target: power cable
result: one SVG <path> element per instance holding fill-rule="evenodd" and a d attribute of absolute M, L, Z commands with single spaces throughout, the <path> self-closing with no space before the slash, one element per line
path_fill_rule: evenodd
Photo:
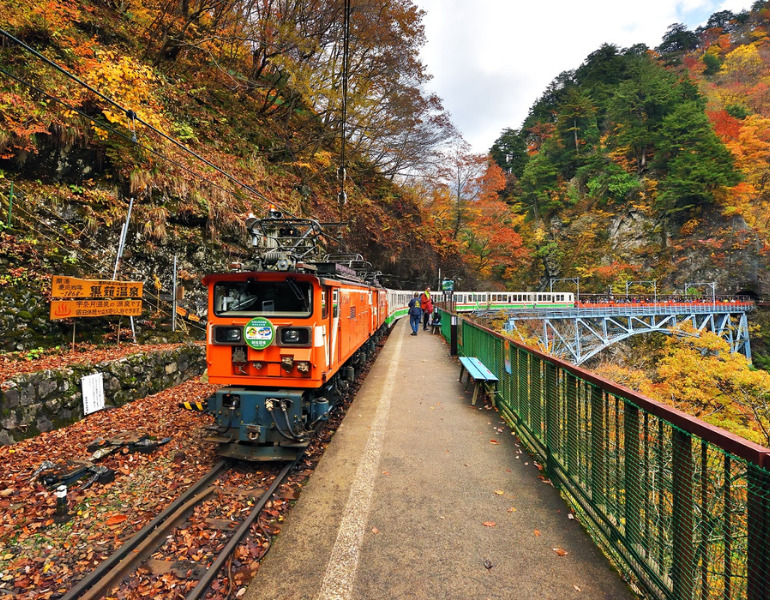
<path fill-rule="evenodd" d="M 39 229 L 23 218 L 19 217 L 19 222 L 26 226 L 29 230 L 34 232 L 40 237 L 46 240 L 50 243 L 66 251 L 72 250 L 59 241 L 47 235 Z M 86 260 L 82 260 L 85 264 L 93 269 L 95 273 L 104 273 L 108 266 L 100 267 Z M 86 258 L 91 258 L 91 260 L 98 262 L 99 258 L 81 248 L 75 250 L 79 252 Z M 192 321 L 188 325 L 201 331 L 206 331 L 203 326 L 197 325 Z M 35 220 L 35 215 L 20 207 L 18 209 L 29 217 Z M 142 275 L 138 268 L 128 264 L 129 270 Z M 143 299 L 149 303 L 153 298 L 152 294 L 147 293 L 146 298 L 143 294 Z M 157 309 L 163 314 L 170 317 L 171 311 Z M 59 233 L 49 225 L 45 224 L 48 229 L 59 235 Z"/>
<path fill-rule="evenodd" d="M 148 146 L 139 143 L 133 130 L 130 137 L 117 129 L 87 114 L 70 104 L 1 67 L 0 72 L 21 84 L 76 113 L 104 129 L 125 140 L 136 144 L 141 148 L 183 170 L 195 178 L 237 198 L 233 191 L 207 179 L 201 174 L 160 152 Z M 76 77 L 14 37 L 0 28 L 0 33 L 5 35 L 60 71 L 125 112 L 127 117 L 138 121 L 168 140 L 229 178 L 271 205 L 279 208 L 285 214 L 293 218 L 299 218 L 278 203 L 270 200 L 259 192 L 230 175 L 152 126 L 139 119 L 134 111 L 128 111 Z M 321 235 L 327 239 L 336 243 L 344 245 L 343 241 L 321 230 Z"/>
<path fill-rule="evenodd" d="M 82 80 L 77 76 L 4 30 L 0 28 L 0 33 L 67 77 L 76 82 L 124 113 L 127 118 L 140 123 L 184 151 L 190 154 L 233 182 L 250 192 L 259 198 L 271 204 L 276 204 L 260 192 L 247 184 L 242 182 L 213 163 L 170 136 L 155 127 L 143 119 L 132 109 L 128 109 Z"/>
<path fill-rule="evenodd" d="M 204 178 L 200 174 L 162 153 L 148 146 L 139 143 L 133 135 L 130 139 L 127 135 L 111 126 L 100 121 L 61 99 L 41 89 L 33 84 L 1 67 L 0 72 L 21 84 L 26 86 L 32 90 L 53 101 L 58 103 L 92 122 L 98 126 L 105 129 L 119 137 L 136 144 L 141 148 L 172 164 L 196 178 L 234 197 L 236 197 L 233 191 L 223 187 Z M 321 231 L 322 236 L 341 245 L 346 246 L 343 241 L 325 232 Z M 278 205 L 271 203 L 274 207 Z"/>
<path fill-rule="evenodd" d="M 150 147 L 140 143 L 131 137 L 109 125 L 85 113 L 79 109 L 59 98 L 39 88 L 33 84 L 0 67 L 0 72 L 38 93 L 89 120 L 101 128 L 105 129 L 119 137 L 136 144 L 139 147 L 170 163 L 186 172 L 199 180 L 204 182 L 222 191 L 235 197 L 233 192 L 216 183 L 214 183 L 204 178 L 201 174 L 160 152 Z"/>

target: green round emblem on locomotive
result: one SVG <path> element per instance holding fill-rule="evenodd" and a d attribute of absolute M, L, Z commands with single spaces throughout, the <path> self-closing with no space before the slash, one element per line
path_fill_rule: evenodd
<path fill-rule="evenodd" d="M 269 346 L 273 341 L 275 337 L 275 329 L 271 321 L 263 317 L 257 317 L 250 320 L 244 327 L 244 340 L 252 349 L 260 350 Z"/>

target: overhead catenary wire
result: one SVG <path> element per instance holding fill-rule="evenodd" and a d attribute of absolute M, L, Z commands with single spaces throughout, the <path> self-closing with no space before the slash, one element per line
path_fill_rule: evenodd
<path fill-rule="evenodd" d="M 169 157 L 161 152 L 134 140 L 126 134 L 86 113 L 63 100 L 41 89 L 33 84 L 1 67 L 0 72 L 51 100 L 60 104 L 66 108 L 89 120 L 98 126 L 130 142 L 134 143 L 141 148 L 181 169 L 189 174 L 226 193 L 234 195 L 232 191 L 218 184 L 205 179 L 202 175 L 172 158 Z"/>
<path fill-rule="evenodd" d="M 74 74 L 17 38 L 0 27 L 0 34 L 29 52 L 64 75 L 103 99 L 111 105 L 124 113 L 132 121 L 132 133 L 130 137 L 100 121 L 5 69 L 0 68 L 0 72 L 84 117 L 88 119 L 97 125 L 126 140 L 137 144 L 142 148 L 180 168 L 197 178 L 231 195 L 236 196 L 232 191 L 208 180 L 198 173 L 162 153 L 142 144 L 138 144 L 134 127 L 137 121 L 176 146 L 221 174 L 234 183 L 256 196 L 261 200 L 280 209 L 282 213 L 292 218 L 300 218 L 275 201 L 268 198 L 263 194 L 248 184 L 242 182 L 207 159 L 139 117 L 135 111 L 126 108 L 81 79 Z M 345 245 L 341 239 L 322 231 L 321 236 L 336 243 Z"/>
<path fill-rule="evenodd" d="M 89 115 L 58 97 L 51 94 L 41 89 L 33 84 L 1 67 L 0 72 L 21 84 L 26 86 L 37 93 L 55 102 L 60 104 L 69 110 L 89 120 L 96 125 L 122 138 L 135 144 L 141 148 L 177 167 L 197 179 L 236 198 L 235 192 L 205 178 L 201 174 L 177 161 L 161 152 L 138 142 L 134 136 L 129 136 L 117 129 Z M 328 239 L 341 244 L 341 240 L 324 232 L 320 234 Z M 271 201 L 270 205 L 278 207 L 283 211 L 283 207 Z"/>
<path fill-rule="evenodd" d="M 29 230 L 34 232 L 40 237 L 46 240 L 50 243 L 66 251 L 72 250 L 58 240 L 46 234 L 22 217 L 19 217 L 19 222 L 26 226 Z M 88 260 L 82 260 L 85 264 L 93 269 L 95 273 L 104 273 L 109 268 L 108 264 L 102 267 L 88 262 Z M 78 247 L 77 251 L 81 253 L 85 258 L 89 258 L 93 261 L 98 262 L 99 258 L 83 249 Z M 206 328 L 193 322 L 189 322 L 187 326 L 204 332 Z M 35 219 L 37 217 L 23 208 L 19 207 L 18 209 L 31 219 Z M 137 274 L 144 275 L 135 266 L 129 264 L 127 268 Z M 148 301 L 155 298 L 150 294 L 146 292 L 142 299 Z M 172 316 L 170 311 L 163 310 L 157 309 L 165 316 Z M 57 235 L 61 235 L 57 231 L 48 225 L 43 224 Z"/>
<path fill-rule="evenodd" d="M 38 58 L 56 70 L 98 96 L 120 111 L 133 121 L 138 122 L 179 148 L 207 165 L 234 183 L 268 203 L 276 204 L 266 196 L 251 186 L 241 181 L 231 174 L 225 171 L 204 157 L 190 149 L 184 144 L 175 139 L 146 121 L 135 111 L 122 105 L 84 81 L 74 74 L 17 38 L 4 29 L 0 28 L 0 33 Z"/>

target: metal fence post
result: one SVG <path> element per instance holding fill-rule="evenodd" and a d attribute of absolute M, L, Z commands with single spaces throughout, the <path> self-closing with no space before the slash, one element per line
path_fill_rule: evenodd
<path fill-rule="evenodd" d="M 542 433 L 542 359 L 531 354 L 529 363 L 530 371 L 529 383 L 531 389 L 529 407 L 529 425 L 533 435 L 537 438 L 540 443 L 544 443 Z"/>
<path fill-rule="evenodd" d="M 175 253 L 173 263 L 172 286 L 172 331 L 176 331 L 176 323 L 177 293 L 177 255 Z"/>
<path fill-rule="evenodd" d="M 531 390 L 528 384 L 528 378 L 529 368 L 528 363 L 531 358 L 530 354 L 523 351 L 519 350 L 518 368 L 518 392 L 520 420 L 524 422 L 525 426 L 529 428 L 529 417 Z"/>
<path fill-rule="evenodd" d="M 519 363 L 520 352 L 518 348 L 512 345 L 509 349 L 511 365 L 511 372 L 509 376 L 510 385 L 509 388 L 510 392 L 508 398 L 512 410 L 513 410 L 517 417 L 519 417 L 521 407 L 518 390 L 519 384 L 518 380 L 520 376 Z"/>
<path fill-rule="evenodd" d="M 566 373 L 565 377 L 566 393 L 567 444 L 567 467 L 570 478 L 576 477 L 578 466 L 578 447 L 579 443 L 578 432 L 578 411 L 577 388 L 577 379 L 572 373 Z"/>
<path fill-rule="evenodd" d="M 552 474 L 556 471 L 557 463 L 555 456 L 558 456 L 560 451 L 559 444 L 559 419 L 558 421 L 560 399 L 557 389 L 557 382 L 558 374 L 556 366 L 548 362 L 545 369 L 546 381 L 544 397 L 546 413 L 546 434 L 545 436 L 547 452 L 547 459 L 546 468 L 548 473 Z M 557 486 L 558 478 L 551 477 L 552 482 Z"/>
<path fill-rule="evenodd" d="M 450 317 L 450 356 L 457 356 L 458 352 L 458 318 L 456 314 L 452 314 Z"/>
<path fill-rule="evenodd" d="M 626 498 L 625 507 L 626 529 L 626 539 L 629 544 L 639 543 L 640 523 L 642 504 L 642 472 L 640 456 L 640 429 L 639 408 L 630 404 L 624 404 L 625 470 L 625 482 Z"/>
<path fill-rule="evenodd" d="M 12 226 L 12 212 L 14 193 L 14 184 L 12 180 L 10 183 L 9 198 L 8 219 L 7 223 L 9 227 Z"/>
<path fill-rule="evenodd" d="M 591 462 L 592 466 L 591 481 L 592 500 L 598 507 L 606 503 L 606 439 L 607 435 L 606 426 L 606 414 L 602 390 L 595 386 L 591 386 Z"/>
<path fill-rule="evenodd" d="M 672 508 L 673 548 L 672 578 L 673 582 L 673 597 L 684 599 L 692 598 L 694 587 L 695 557 L 694 538 L 694 503 L 693 490 L 694 468 L 692 456 L 692 441 L 690 435 L 678 429 L 672 430 L 672 488 L 673 504 Z"/>
<path fill-rule="evenodd" d="M 748 562 L 747 571 L 747 600 L 755 600 L 766 599 L 770 588 L 770 554 L 767 550 L 770 544 L 770 473 L 749 463 L 747 476 L 748 482 L 747 512 L 748 546 L 747 558 Z"/>

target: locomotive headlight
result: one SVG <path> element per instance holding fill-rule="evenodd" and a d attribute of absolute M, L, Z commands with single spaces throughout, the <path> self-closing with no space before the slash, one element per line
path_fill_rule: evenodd
<path fill-rule="evenodd" d="M 296 363 L 297 369 L 300 373 L 309 373 L 310 371 L 311 366 L 310 362 L 306 361 L 299 361 Z"/>
<path fill-rule="evenodd" d="M 240 343 L 242 339 L 242 331 L 240 327 L 216 327 L 214 331 L 214 340 L 216 343 L 227 344 L 233 344 Z"/>
<path fill-rule="evenodd" d="M 290 355 L 281 356 L 281 366 L 287 371 L 292 371 L 294 364 L 294 357 Z"/>
<path fill-rule="evenodd" d="M 278 332 L 279 346 L 309 347 L 311 344 L 311 329 L 308 327 L 280 327 Z"/>
<path fill-rule="evenodd" d="M 300 338 L 300 334 L 299 330 L 291 329 L 287 329 L 283 331 L 283 341 L 286 343 L 297 343 Z"/>

